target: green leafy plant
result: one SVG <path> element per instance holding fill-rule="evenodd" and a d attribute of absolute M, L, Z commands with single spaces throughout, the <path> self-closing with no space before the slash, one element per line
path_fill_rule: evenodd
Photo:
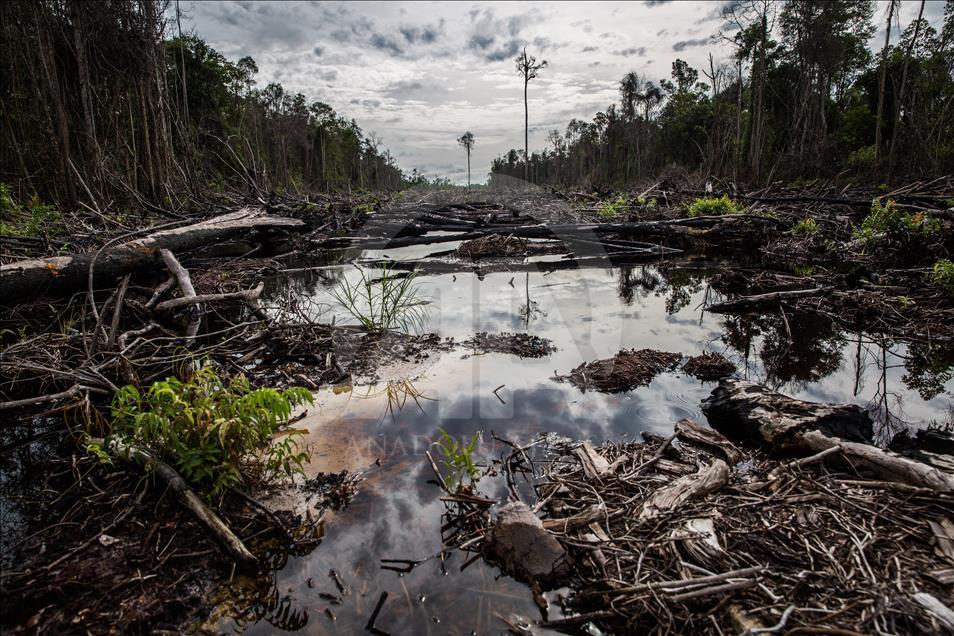
<path fill-rule="evenodd" d="M 797 236 L 814 234 L 819 229 L 816 221 L 813 217 L 808 217 L 798 221 L 790 230 L 790 234 Z"/>
<path fill-rule="evenodd" d="M 613 200 L 602 202 L 597 212 L 598 218 L 611 218 L 615 216 L 620 212 L 620 208 L 626 205 L 626 199 L 621 195 Z"/>
<path fill-rule="evenodd" d="M 244 376 L 237 376 L 226 382 L 209 366 L 190 371 L 191 377 L 185 382 L 175 378 L 154 382 L 144 394 L 132 385 L 122 387 L 113 399 L 111 436 L 141 447 L 171 464 L 208 499 L 217 497 L 227 488 L 245 482 L 247 478 L 269 481 L 302 472 L 302 464 L 307 461 L 307 453 L 297 451 L 297 431 L 281 431 L 296 406 L 313 403 L 312 393 L 302 388 L 289 388 L 282 392 L 269 388 L 252 389 Z M 275 434 L 284 436 L 273 444 Z"/>
<path fill-rule="evenodd" d="M 473 460 L 473 453 L 480 436 L 480 431 L 475 432 L 469 443 L 465 445 L 455 439 L 444 430 L 439 428 L 441 438 L 434 443 L 441 451 L 443 455 L 441 462 L 448 472 L 448 476 L 442 478 L 447 487 L 457 487 L 462 485 L 465 478 L 473 484 L 480 472 Z"/>
<path fill-rule="evenodd" d="M 853 238 L 864 241 L 866 246 L 882 238 L 898 238 L 908 234 L 928 237 L 938 233 L 941 229 L 939 221 L 922 212 L 911 214 L 903 212 L 896 207 L 894 200 L 888 200 L 883 206 L 879 199 L 874 199 L 869 213 L 862 223 L 861 227 L 854 230 Z"/>
<path fill-rule="evenodd" d="M 911 297 L 900 295 L 895 297 L 899 304 L 904 310 L 915 305 L 917 303 Z"/>
<path fill-rule="evenodd" d="M 658 202 L 656 198 L 650 198 L 648 199 L 644 197 L 637 197 L 637 205 L 642 206 L 640 207 L 655 208 Z"/>
<path fill-rule="evenodd" d="M 63 232 L 61 213 L 56 208 L 42 203 L 34 194 L 24 206 L 14 200 L 7 184 L 0 182 L 0 215 L 4 220 L 0 225 L 0 236 L 16 235 L 21 236 L 55 236 Z"/>
<path fill-rule="evenodd" d="M 814 267 L 810 265 L 794 265 L 793 270 L 794 274 L 800 277 L 806 277 L 811 276 L 814 272 Z"/>
<path fill-rule="evenodd" d="M 954 262 L 947 259 L 941 259 L 935 263 L 931 275 L 931 282 L 938 287 L 950 298 L 954 298 Z"/>
<path fill-rule="evenodd" d="M 342 280 L 331 292 L 334 298 L 344 308 L 370 333 L 382 333 L 398 329 L 406 331 L 423 329 L 429 304 L 421 298 L 414 283 L 416 272 L 393 274 L 390 267 L 386 265 L 379 272 L 377 279 L 370 279 L 364 270 L 360 270 L 360 280 L 353 282 Z"/>
<path fill-rule="evenodd" d="M 732 214 L 740 214 L 745 210 L 729 198 L 727 194 L 720 197 L 703 197 L 695 199 L 688 207 L 688 215 L 692 217 L 703 216 L 714 216 Z"/>

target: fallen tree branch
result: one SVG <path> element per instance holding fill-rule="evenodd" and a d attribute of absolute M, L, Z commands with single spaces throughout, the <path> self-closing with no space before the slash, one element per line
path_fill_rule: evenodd
<path fill-rule="evenodd" d="M 178 496 L 182 504 L 192 512 L 199 521 L 205 525 L 232 557 L 245 566 L 256 566 L 258 561 L 243 543 L 221 519 L 218 515 L 204 504 L 181 476 L 169 465 L 155 458 L 150 454 L 132 445 L 126 444 L 118 440 L 112 440 L 106 445 L 111 454 L 134 462 L 144 467 L 148 467 L 163 479 Z M 94 440 L 102 444 L 103 440 Z"/>
<path fill-rule="evenodd" d="M 822 455 L 816 459 L 842 457 L 857 469 L 865 470 L 883 479 L 944 492 L 954 492 L 954 476 L 923 463 L 860 441 L 846 441 L 847 436 L 865 441 L 871 438 L 871 421 L 867 413 L 857 405 L 835 405 L 810 403 L 788 397 L 751 382 L 724 378 L 703 403 L 703 410 L 714 427 L 731 436 L 748 436 L 779 451 Z M 836 447 L 841 453 L 820 454 Z"/>

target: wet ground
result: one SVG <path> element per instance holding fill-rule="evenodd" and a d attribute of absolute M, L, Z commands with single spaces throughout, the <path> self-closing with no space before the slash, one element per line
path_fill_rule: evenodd
<path fill-rule="evenodd" d="M 498 633 L 511 613 L 531 617 L 539 614 L 530 591 L 479 560 L 461 570 L 465 556 L 451 552 L 441 561 L 441 494 L 424 453 L 442 430 L 465 442 L 478 430 L 484 434 L 477 454 L 485 462 L 503 453 L 490 434 L 524 443 L 544 431 L 597 442 L 638 437 L 643 430 L 669 434 L 674 421 L 686 417 L 705 423 L 699 404 L 714 384 L 700 381 L 678 369 L 660 374 L 647 386 L 616 394 L 586 392 L 552 379 L 586 361 L 610 357 L 623 348 L 647 348 L 683 354 L 684 360 L 708 350 L 720 353 L 737 365 L 739 375 L 808 401 L 855 402 L 871 408 L 884 439 L 903 422 L 917 426 L 950 420 L 954 388 L 945 364 L 936 364 L 904 344 L 843 331 L 818 316 L 773 314 L 743 318 L 708 314 L 702 307 L 721 298 L 706 283 L 720 268 L 718 263 L 686 260 L 631 266 L 488 273 L 453 273 L 419 276 L 414 284 L 430 303 L 424 330 L 461 342 L 480 332 L 524 332 L 552 340 L 557 351 L 538 360 L 500 353 L 476 353 L 464 347 L 433 353 L 422 363 L 381 368 L 376 379 L 316 392 L 316 407 L 295 427 L 307 429 L 312 458 L 307 474 L 368 471 L 349 507 L 325 515 L 323 542 L 304 556 L 282 555 L 281 565 L 264 580 L 238 582 L 210 623 L 217 629 L 255 634 L 284 629 L 313 633 L 351 633 L 364 629 L 383 591 L 389 593 L 374 626 L 389 633 Z M 359 279 L 359 267 L 347 263 L 285 274 L 270 282 L 273 298 L 296 291 L 299 309 L 325 321 L 349 322 L 350 316 L 335 302 L 330 289 L 342 278 Z M 437 250 L 423 246 L 397 250 L 340 254 L 341 259 L 417 259 Z M 504 485 L 490 479 L 480 482 L 482 495 L 504 497 Z M 395 572 L 387 559 L 422 561 L 406 573 Z M 310 506 L 307 493 L 298 493 L 290 503 L 303 510 Z M 533 257 L 530 262 L 549 263 L 560 257 Z M 447 242 L 438 249 L 451 250 L 457 245 Z"/>

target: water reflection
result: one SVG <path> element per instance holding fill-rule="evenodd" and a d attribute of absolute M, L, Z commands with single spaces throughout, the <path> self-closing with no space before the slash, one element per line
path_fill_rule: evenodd
<path fill-rule="evenodd" d="M 493 434 L 524 444 L 542 431 L 599 441 L 637 436 L 641 431 L 669 433 L 674 421 L 684 417 L 705 421 L 698 404 L 713 388 L 678 371 L 659 375 L 648 385 L 623 394 L 582 393 L 570 385 L 551 382 L 554 371 L 565 372 L 584 361 L 609 357 L 622 348 L 650 348 L 695 355 L 707 349 L 723 353 L 738 365 L 740 375 L 805 400 L 856 403 L 870 407 L 887 436 L 902 421 L 922 424 L 945 417 L 952 400 L 951 354 L 923 344 L 907 345 L 844 332 L 829 320 L 814 315 L 774 312 L 760 316 L 716 316 L 702 312 L 712 270 L 674 265 L 664 267 L 590 268 L 527 273 L 447 274 L 419 277 L 422 291 L 434 306 L 428 330 L 463 340 L 479 331 L 526 331 L 552 340 L 559 350 L 540 360 L 499 354 L 472 355 L 460 350 L 435 354 L 411 373 L 404 367 L 380 370 L 381 382 L 343 392 L 319 391 L 318 413 L 297 424 L 306 428 L 313 457 L 308 472 L 369 471 L 350 507 L 327 515 L 321 545 L 309 555 L 287 557 L 254 602 L 228 610 L 238 619 L 218 625 L 258 633 L 297 628 L 309 633 L 349 633 L 363 628 L 382 592 L 389 592 L 377 626 L 394 633 L 498 632 L 505 626 L 496 616 L 534 616 L 537 611 L 529 591 L 479 560 L 462 570 L 466 557 L 453 551 L 442 554 L 440 492 L 424 453 L 441 429 L 464 443 L 483 430 L 477 458 L 486 464 L 506 450 L 496 447 Z M 301 289 L 316 305 L 328 304 L 328 285 L 355 272 L 339 269 L 312 275 Z M 421 562 L 405 574 L 382 568 L 382 558 Z M 506 485 L 499 479 L 480 483 L 483 494 L 506 497 Z M 343 595 L 328 572 L 335 571 L 350 591 Z M 331 307 L 321 319 L 348 320 Z"/>

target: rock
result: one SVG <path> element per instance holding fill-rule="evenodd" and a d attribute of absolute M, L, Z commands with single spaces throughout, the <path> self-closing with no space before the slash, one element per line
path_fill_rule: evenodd
<path fill-rule="evenodd" d="M 485 542 L 485 553 L 491 557 L 509 574 L 524 581 L 546 583 L 567 575 L 570 569 L 565 550 L 556 538 L 544 528 L 542 522 L 527 505 L 521 502 L 512 502 L 499 509 L 496 522 Z"/>

